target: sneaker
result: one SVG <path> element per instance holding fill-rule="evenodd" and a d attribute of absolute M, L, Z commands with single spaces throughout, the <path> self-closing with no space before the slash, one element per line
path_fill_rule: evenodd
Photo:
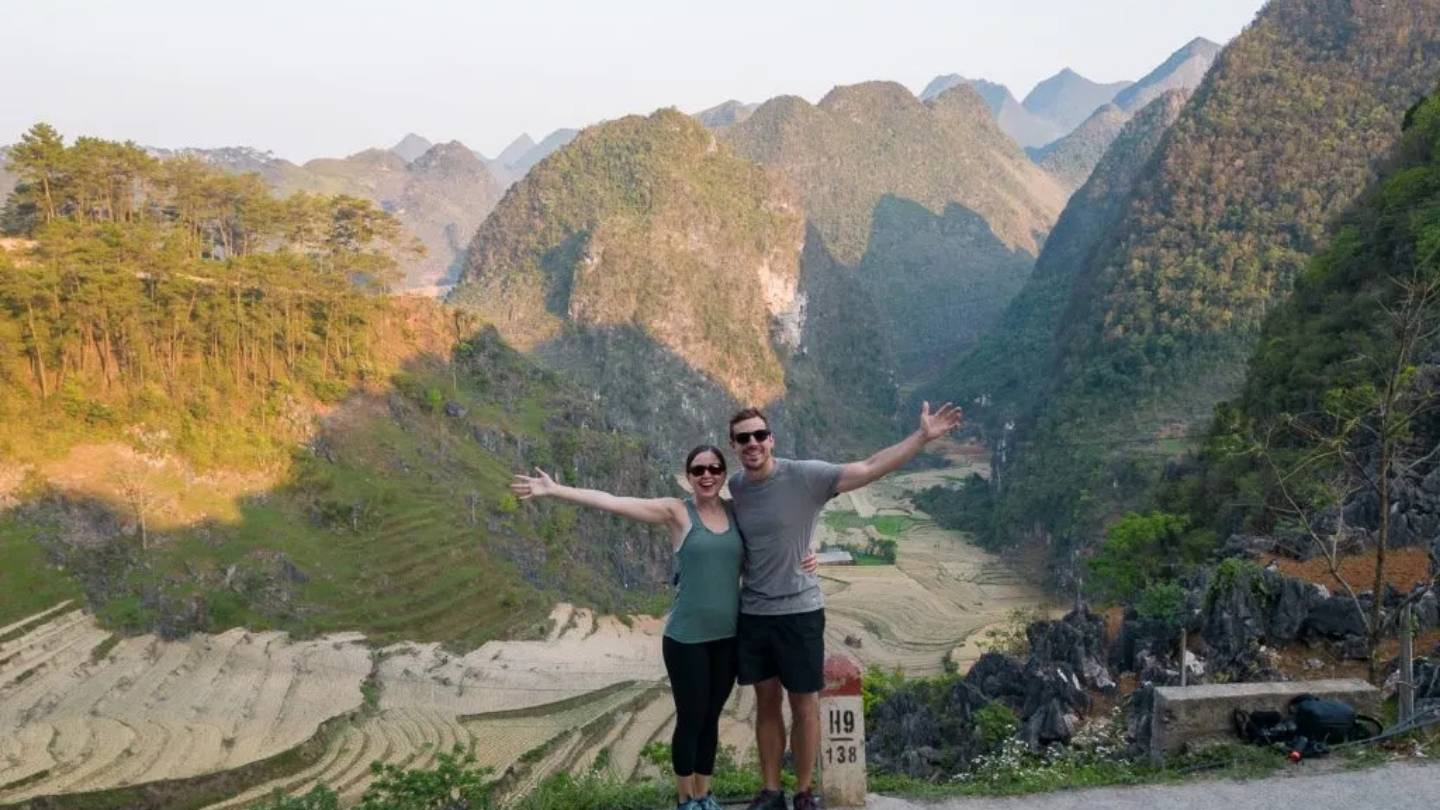
<path fill-rule="evenodd" d="M 714 797 L 713 794 L 707 794 L 701 798 L 696 800 L 695 810 L 724 810 Z"/>
<path fill-rule="evenodd" d="M 699 800 L 693 797 L 691 798 L 677 803 L 676 810 L 701 810 L 702 806 Z"/>
<path fill-rule="evenodd" d="M 785 798 L 783 791 L 762 790 L 747 806 L 746 810 L 787 810 Z"/>
<path fill-rule="evenodd" d="M 814 793 L 813 789 L 805 792 L 795 794 L 793 804 L 794 810 L 824 810 L 824 802 L 823 797 Z"/>

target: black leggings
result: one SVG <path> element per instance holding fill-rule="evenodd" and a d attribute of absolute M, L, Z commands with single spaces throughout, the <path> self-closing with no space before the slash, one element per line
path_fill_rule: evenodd
<path fill-rule="evenodd" d="M 681 643 L 668 637 L 663 637 L 662 650 L 676 708 L 676 723 L 672 741 L 672 763 L 675 775 L 681 776 L 713 774 L 718 742 L 718 726 L 721 713 L 733 687 L 736 676 L 735 638 L 692 644 Z"/>

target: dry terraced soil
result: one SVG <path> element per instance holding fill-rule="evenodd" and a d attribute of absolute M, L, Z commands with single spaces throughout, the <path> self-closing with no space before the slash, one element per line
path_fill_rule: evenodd
<path fill-rule="evenodd" d="M 323 721 L 361 706 L 361 683 L 371 668 L 370 653 L 359 634 L 343 634 L 296 642 L 279 632 L 253 633 L 238 628 L 218 635 L 197 634 L 184 641 L 168 642 L 149 635 L 115 641 L 85 612 L 66 607 L 10 629 L 11 640 L 0 644 L 0 803 L 11 803 L 37 796 L 99 790 L 227 770 L 289 750 L 313 736 Z"/>

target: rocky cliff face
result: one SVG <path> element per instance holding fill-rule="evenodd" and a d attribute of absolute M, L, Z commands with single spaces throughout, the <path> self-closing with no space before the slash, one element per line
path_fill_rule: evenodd
<path fill-rule="evenodd" d="M 773 98 L 747 119 L 723 134 L 736 150 L 783 175 L 798 190 L 806 219 L 827 255 L 853 273 L 858 293 L 865 296 L 900 382 L 928 376 L 991 324 L 1009 298 L 1019 289 L 1064 193 L 1059 184 L 1028 161 L 992 120 L 983 100 L 968 87 L 958 87 L 922 104 L 897 84 L 874 82 L 832 90 L 817 106 L 793 97 Z"/>

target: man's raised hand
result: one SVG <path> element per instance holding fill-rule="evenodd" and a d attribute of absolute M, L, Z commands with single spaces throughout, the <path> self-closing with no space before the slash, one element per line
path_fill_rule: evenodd
<path fill-rule="evenodd" d="M 553 494 L 559 485 L 547 474 L 537 467 L 535 471 L 537 475 L 533 477 L 519 474 L 514 476 L 514 480 L 510 486 L 511 491 L 517 495 L 520 500 L 525 500 L 532 497 L 549 495 Z"/>
<path fill-rule="evenodd" d="M 922 405 L 920 420 L 920 430 L 926 442 L 932 441 L 946 434 L 963 423 L 963 413 L 961 409 L 948 402 L 943 405 L 935 412 L 931 414 L 929 402 L 925 401 Z"/>

